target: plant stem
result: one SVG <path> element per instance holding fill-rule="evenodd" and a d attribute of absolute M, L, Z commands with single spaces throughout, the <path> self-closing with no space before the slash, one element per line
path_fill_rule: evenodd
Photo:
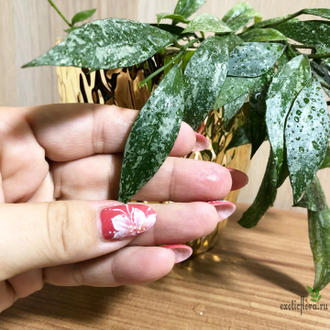
<path fill-rule="evenodd" d="M 296 48 L 310 49 L 314 49 L 317 47 L 310 45 L 297 45 L 291 44 L 291 47 Z"/>
<path fill-rule="evenodd" d="M 325 88 L 330 90 L 330 85 L 327 84 L 323 82 L 320 82 L 321 86 L 323 86 Z"/>
<path fill-rule="evenodd" d="M 179 44 L 177 40 L 175 39 L 173 42 L 173 44 L 177 47 L 182 50 L 184 47 L 183 45 Z"/>
<path fill-rule="evenodd" d="M 73 27 L 73 25 L 69 23 L 69 22 L 62 13 L 56 6 L 53 2 L 52 0 L 48 0 L 48 1 L 50 4 L 57 12 L 62 18 L 69 26 L 69 27 Z"/>
<path fill-rule="evenodd" d="M 330 52 L 326 52 L 328 53 L 316 54 L 314 54 L 306 55 L 310 58 L 329 58 L 330 56 Z"/>
<path fill-rule="evenodd" d="M 292 57 L 293 58 L 297 56 L 296 52 L 292 49 L 291 44 L 287 44 L 288 49 L 290 54 Z"/>
<path fill-rule="evenodd" d="M 148 81 L 163 71 L 168 67 L 173 64 L 176 60 L 180 58 L 189 47 L 196 42 L 199 41 L 199 38 L 197 38 L 184 45 L 183 47 L 179 53 L 169 62 L 168 63 L 157 70 L 144 79 L 143 81 L 139 82 L 139 88 L 143 87 Z"/>
<path fill-rule="evenodd" d="M 263 27 L 269 27 L 271 26 L 280 24 L 292 19 L 302 14 L 303 14 L 303 10 L 301 10 L 293 14 L 287 16 L 283 18 L 283 19 L 265 26 Z"/>

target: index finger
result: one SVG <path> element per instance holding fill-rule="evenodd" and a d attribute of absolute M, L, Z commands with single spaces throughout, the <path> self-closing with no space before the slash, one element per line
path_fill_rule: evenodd
<path fill-rule="evenodd" d="M 82 158 L 97 154 L 119 153 L 124 151 L 126 141 L 133 123 L 138 114 L 137 110 L 126 109 L 115 106 L 91 104 L 56 104 L 26 108 L 25 117 L 31 127 L 38 142 L 46 150 L 46 157 L 54 161 L 68 161 Z M 201 144 L 200 140 L 196 142 L 196 135 L 190 126 L 183 122 L 179 134 L 171 153 L 172 156 L 184 156 L 196 148 L 196 144 Z M 205 149 L 207 146 L 206 140 L 204 141 Z"/>

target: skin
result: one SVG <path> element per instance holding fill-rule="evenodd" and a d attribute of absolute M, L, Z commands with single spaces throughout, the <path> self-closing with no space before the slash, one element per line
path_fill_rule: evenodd
<path fill-rule="evenodd" d="M 82 104 L 70 104 L 20 108 L 0 108 L 0 311 L 10 307 L 17 299 L 25 297 L 42 288 L 45 282 L 65 286 L 85 285 L 109 287 L 127 284 L 139 284 L 154 281 L 168 274 L 175 263 L 175 252 L 157 245 L 174 244 L 191 240 L 208 234 L 214 229 L 219 219 L 215 207 L 204 202 L 224 198 L 233 186 L 240 187 L 246 183 L 239 178 L 235 178 L 223 167 L 214 163 L 178 158 L 190 152 L 195 147 L 196 137 L 191 127 L 184 123 L 170 155 L 158 172 L 133 198 L 137 200 L 173 200 L 176 204 L 149 204 L 157 212 L 157 221 L 151 229 L 136 237 L 113 242 L 105 241 L 100 235 L 97 213 L 101 208 L 119 204 L 116 200 L 118 193 L 122 154 L 131 126 L 138 112 L 113 106 Z"/>

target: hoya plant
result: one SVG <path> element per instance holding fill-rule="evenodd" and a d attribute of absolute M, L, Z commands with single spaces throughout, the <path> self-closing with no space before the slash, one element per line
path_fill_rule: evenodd
<path fill-rule="evenodd" d="M 252 144 L 251 158 L 263 142 L 268 141 L 271 147 L 268 163 L 260 188 L 255 200 L 238 222 L 245 228 L 254 227 L 274 202 L 278 189 L 286 178 L 290 178 L 293 195 L 293 205 L 308 209 L 309 238 L 315 265 L 315 290 L 322 290 L 330 281 L 330 211 L 316 174 L 320 170 L 330 166 L 328 103 L 326 97 L 330 95 L 330 9 L 303 9 L 293 14 L 262 21 L 260 14 L 245 2 L 238 3 L 221 18 L 204 13 L 190 20 L 191 15 L 203 5 L 206 0 L 179 0 L 173 13 L 157 13 L 157 24 L 146 24 L 126 19 L 110 18 L 94 21 L 78 26 L 76 24 L 90 17 L 96 10 L 91 10 L 78 13 L 69 22 L 51 0 L 48 0 L 69 26 L 69 33 L 63 41 L 43 55 L 23 66 L 32 67 L 46 65 L 83 67 L 91 70 L 123 68 L 138 65 L 154 55 L 170 47 L 177 50 L 176 55 L 141 82 L 141 86 L 147 84 L 157 75 L 163 73 L 161 81 L 137 116 L 126 144 L 120 182 L 119 201 L 126 203 L 155 174 L 167 157 L 175 142 L 182 121 L 188 122 L 196 131 L 212 109 L 224 108 L 224 126 L 229 123 L 243 106 L 248 109 L 248 119 L 237 131 L 226 149 L 246 144 Z M 299 20 L 304 13 L 316 18 L 309 20 Z M 193 55 L 187 58 L 188 49 L 194 51 Z"/>

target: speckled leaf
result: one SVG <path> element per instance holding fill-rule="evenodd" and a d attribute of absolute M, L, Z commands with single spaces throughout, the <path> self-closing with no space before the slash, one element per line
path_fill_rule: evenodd
<path fill-rule="evenodd" d="M 93 15 L 95 13 L 96 9 L 90 9 L 92 10 L 88 10 L 82 11 L 78 13 L 72 18 L 71 23 L 73 25 L 79 22 L 81 22 L 87 19 Z"/>
<path fill-rule="evenodd" d="M 228 43 L 228 48 L 229 52 L 230 52 L 239 45 L 243 43 L 244 42 L 241 38 L 234 34 L 228 34 L 220 37 L 222 37 L 222 40 L 226 40 L 227 45 Z M 217 33 L 216 35 L 218 35 Z M 219 35 L 221 35 L 220 33 Z"/>
<path fill-rule="evenodd" d="M 180 15 L 176 14 L 163 13 L 159 13 L 155 15 L 157 16 L 157 21 L 158 25 L 159 23 L 162 19 L 170 19 L 178 21 L 176 22 L 188 23 L 191 21 L 187 19 Z"/>
<path fill-rule="evenodd" d="M 187 65 L 184 73 L 185 83 L 185 109 L 184 120 L 196 130 L 201 124 L 211 109 L 218 95 L 225 80 L 227 72 L 228 56 L 228 48 L 227 39 L 215 36 L 213 36 L 202 42 L 193 55 Z"/>
<path fill-rule="evenodd" d="M 280 41 L 287 41 L 287 39 L 283 34 L 276 30 L 271 28 L 265 28 L 263 29 L 259 28 L 255 28 L 257 29 L 252 29 L 239 36 L 245 41 L 250 42 L 261 42 Z"/>
<path fill-rule="evenodd" d="M 329 259 L 330 251 L 330 211 L 328 206 L 321 186 L 318 180 L 315 183 L 318 190 L 318 194 L 321 195 L 323 200 L 325 204 L 325 208 L 321 211 L 314 211 L 308 210 L 308 225 L 310 244 L 313 255 L 315 271 L 314 289 L 322 290 L 330 281 L 330 257 Z M 314 196 L 311 191 L 307 191 L 310 192 L 306 197 L 307 198 L 313 200 Z"/>
<path fill-rule="evenodd" d="M 173 36 L 169 33 L 149 25 L 125 19 L 109 18 L 108 19 L 92 21 L 83 25 L 69 34 L 63 41 L 43 55 L 23 67 L 31 67 L 44 65 L 67 66 L 71 66 L 93 68 L 110 69 L 131 66 L 143 62 L 160 50 L 171 44 L 173 40 Z"/>
<path fill-rule="evenodd" d="M 228 145 L 225 150 L 226 151 L 232 148 L 251 143 L 250 135 L 249 126 L 246 122 L 244 125 L 239 127 L 234 134 Z"/>
<path fill-rule="evenodd" d="M 236 99 L 240 96 L 247 93 L 252 87 L 259 78 L 231 77 L 226 77 L 226 79 L 219 94 L 213 107 L 215 109 L 219 108 L 228 103 Z"/>
<path fill-rule="evenodd" d="M 330 53 L 330 47 L 328 46 L 317 46 L 316 48 L 316 52 L 319 54 L 328 53 Z M 327 66 L 328 70 L 330 70 L 330 58 L 323 58 L 322 61 L 325 66 Z"/>
<path fill-rule="evenodd" d="M 200 8 L 206 1 L 207 0 L 179 0 L 174 11 L 174 14 L 177 14 L 187 18 L 190 16 Z"/>
<path fill-rule="evenodd" d="M 277 176 L 272 155 L 272 150 L 270 155 L 268 161 L 267 167 L 260 187 L 256 197 L 254 201 L 248 209 L 244 213 L 242 217 L 238 222 L 242 227 L 249 228 L 256 226 L 259 221 L 265 213 L 273 204 L 275 200 L 277 193 L 276 182 L 277 184 Z"/>
<path fill-rule="evenodd" d="M 328 19 L 330 19 L 330 9 L 324 8 L 306 8 L 308 9 L 303 9 L 303 13 L 306 14 L 317 16 Z"/>
<path fill-rule="evenodd" d="M 253 86 L 250 93 L 249 102 L 250 107 L 248 120 L 250 125 L 250 132 L 252 147 L 251 154 L 251 158 L 252 158 L 266 138 L 267 132 L 265 120 L 266 110 L 266 98 L 269 86 L 271 82 L 274 75 L 274 69 L 272 68 L 265 74 L 259 78 Z"/>
<path fill-rule="evenodd" d="M 201 14 L 193 19 L 186 27 L 183 33 L 198 31 L 207 32 L 225 33 L 232 32 L 232 30 L 223 22 L 218 18 L 214 16 L 207 14 Z"/>
<path fill-rule="evenodd" d="M 330 166 L 330 147 L 328 147 L 325 158 L 320 168 L 320 169 L 329 168 Z"/>
<path fill-rule="evenodd" d="M 288 21 L 279 25 L 273 27 L 286 36 L 301 43 L 311 45 L 323 45 L 330 46 L 330 40 L 329 36 L 330 32 L 330 22 L 326 21 L 303 21 L 296 20 L 292 21 Z"/>
<path fill-rule="evenodd" d="M 266 115 L 266 122 L 268 133 L 270 143 L 274 154 L 274 158 L 276 163 L 277 172 L 278 174 L 283 163 L 284 137 L 284 127 L 286 118 L 294 101 L 298 94 L 310 78 L 311 76 L 311 72 L 308 58 L 302 55 L 296 57 L 282 67 L 281 71 L 278 71 L 269 87 L 266 103 L 267 108 Z"/>
<path fill-rule="evenodd" d="M 226 127 L 232 118 L 233 118 L 243 105 L 249 94 L 250 93 L 246 93 L 242 95 L 228 103 L 224 105 L 224 124 L 223 122 L 224 127 Z"/>
<path fill-rule="evenodd" d="M 290 61 L 290 57 L 288 53 L 288 52 L 287 48 L 282 54 L 280 58 L 279 58 L 277 62 L 277 66 L 278 70 L 282 69 L 283 66 Z"/>
<path fill-rule="evenodd" d="M 154 24 L 149 24 L 152 26 L 168 32 L 172 34 L 172 37 L 173 35 L 175 39 L 178 39 L 179 35 L 183 32 L 184 29 L 182 27 L 170 24 L 162 24 L 152 23 Z"/>
<path fill-rule="evenodd" d="M 249 3 L 245 2 L 240 2 L 233 7 L 227 12 L 223 18 L 223 20 L 229 27 L 235 31 L 239 29 L 249 23 L 252 19 L 256 17 L 258 21 L 259 20 L 261 19 L 261 16 Z"/>
<path fill-rule="evenodd" d="M 325 157 L 329 141 L 329 116 L 325 99 L 320 85 L 316 78 L 312 78 L 301 91 L 294 102 L 287 119 L 285 130 L 285 140 L 287 153 L 288 165 L 290 176 L 291 185 L 293 190 L 294 204 L 296 204 L 322 164 Z"/>
<path fill-rule="evenodd" d="M 181 70 L 175 65 L 171 70 L 162 80 L 142 109 L 134 122 L 125 147 L 124 156 L 121 174 L 119 195 L 118 200 L 126 204 L 136 193 L 139 189 L 151 179 L 163 163 L 169 154 L 173 146 L 180 129 L 184 105 L 183 86 Z"/>
<path fill-rule="evenodd" d="M 322 190 L 321 188 L 320 190 L 320 184 L 316 176 L 315 176 L 307 188 L 303 196 L 300 201 L 296 204 L 294 206 L 302 207 L 312 211 L 322 211 L 325 207 L 325 203 L 324 196 Z"/>
<path fill-rule="evenodd" d="M 313 61 L 310 62 L 310 63 L 312 70 L 314 74 L 320 82 L 322 82 L 328 85 L 330 85 L 330 77 L 328 69 L 323 65 L 321 65 Z M 330 97 L 330 90 L 326 88 L 324 88 L 325 93 Z"/>
<path fill-rule="evenodd" d="M 277 24 L 283 20 L 290 17 L 292 15 L 287 15 L 283 17 L 277 17 L 266 20 L 259 22 L 256 23 L 251 27 L 256 28 L 263 28 L 267 26 L 272 26 Z"/>
<path fill-rule="evenodd" d="M 246 42 L 236 47 L 230 54 L 229 58 L 228 71 L 228 75 L 232 76 L 249 77 L 256 77 L 261 75 L 265 73 L 273 66 L 276 61 L 282 54 L 285 48 L 284 45 L 269 43 Z"/>

